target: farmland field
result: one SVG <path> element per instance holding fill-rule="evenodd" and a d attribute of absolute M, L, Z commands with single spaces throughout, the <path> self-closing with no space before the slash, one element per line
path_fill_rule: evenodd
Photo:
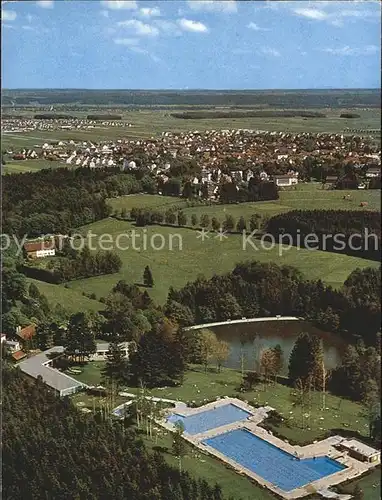
<path fill-rule="evenodd" d="M 206 206 L 200 205 L 191 208 L 183 198 L 170 197 L 155 195 L 132 195 L 108 200 L 113 210 L 125 208 L 128 212 L 133 208 L 150 208 L 165 211 L 172 205 L 179 207 L 184 206 L 183 211 L 190 216 L 195 213 L 199 216 L 204 213 L 223 221 L 227 213 L 236 218 L 242 216 L 249 219 L 252 214 L 257 213 L 264 216 L 270 216 L 291 210 L 300 209 L 306 210 L 317 209 L 366 210 L 359 205 L 363 201 L 368 202 L 368 210 L 380 210 L 380 190 L 323 190 L 320 183 L 301 183 L 294 189 L 286 188 L 279 192 L 279 199 L 272 201 L 224 205 L 216 204 Z M 351 200 L 343 200 L 344 195 L 350 195 Z"/>
<path fill-rule="evenodd" d="M 27 283 L 34 283 L 39 289 L 39 291 L 45 295 L 50 305 L 54 306 L 59 304 L 71 314 L 81 311 L 99 311 L 104 308 L 103 304 L 95 300 L 90 299 L 82 295 L 82 293 L 71 289 L 68 289 L 63 286 L 48 283 L 29 278 L 27 278 Z"/>
<path fill-rule="evenodd" d="M 20 134 L 3 134 L 3 148 L 13 147 L 30 147 L 37 143 L 61 140 L 102 141 L 125 139 L 131 140 L 148 139 L 152 137 L 158 137 L 164 132 L 186 132 L 190 130 L 211 130 L 244 128 L 286 132 L 316 132 L 342 133 L 346 128 L 357 129 L 379 129 L 380 123 L 380 112 L 379 108 L 367 109 L 313 109 L 326 114 L 326 118 L 311 118 L 295 117 L 291 118 L 279 117 L 262 117 L 187 119 L 176 118 L 171 115 L 172 110 L 151 110 L 146 108 L 138 111 L 126 111 L 122 113 L 123 119 L 131 123 L 132 127 L 124 128 L 113 127 L 105 128 L 97 128 L 89 130 L 78 130 L 32 131 Z M 361 116 L 355 119 L 345 119 L 339 117 L 341 112 L 354 111 Z M 33 111 L 28 114 L 33 117 Z M 82 113 L 70 113 L 81 115 Z"/>

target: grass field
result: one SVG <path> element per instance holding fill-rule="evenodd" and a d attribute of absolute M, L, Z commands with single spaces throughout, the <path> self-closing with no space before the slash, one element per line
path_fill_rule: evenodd
<path fill-rule="evenodd" d="M 311 417 L 306 422 L 307 428 L 301 429 L 301 409 L 293 406 L 293 402 L 290 395 L 291 389 L 285 385 L 277 384 L 265 385 L 261 384 L 250 391 L 239 393 L 238 388 L 241 382 L 241 372 L 225 367 L 220 374 L 211 368 L 206 374 L 203 367 L 194 364 L 186 373 L 183 384 L 178 387 L 158 388 L 151 391 L 152 396 L 177 400 L 195 404 L 199 406 L 211 400 L 224 396 L 239 397 L 254 405 L 262 406 L 270 405 L 284 416 L 284 423 L 279 426 L 273 426 L 273 431 L 291 441 L 302 444 L 323 438 L 331 429 L 353 430 L 366 437 L 368 430 L 367 422 L 362 413 L 362 407 L 356 403 L 330 394 L 326 394 L 325 410 L 322 410 L 322 393 L 314 393 L 312 398 Z M 91 361 L 82 367 L 83 373 L 73 376 L 82 382 L 92 385 L 101 384 L 100 370 L 102 365 L 101 361 L 96 365 Z M 137 393 L 137 388 L 125 388 L 128 392 Z"/>
<path fill-rule="evenodd" d="M 122 196 L 120 197 L 108 199 L 109 204 L 113 210 L 120 210 L 124 208 L 129 212 L 134 208 L 145 208 L 156 209 L 164 212 L 172 206 L 181 206 L 187 207 L 187 202 L 182 198 L 167 196 L 144 194 L 134 194 L 132 195 Z"/>
<path fill-rule="evenodd" d="M 238 234 L 232 234 L 221 242 L 213 236 L 202 242 L 196 231 L 187 228 L 152 226 L 146 228 L 137 228 L 135 233 L 141 236 L 136 239 L 136 251 L 131 246 L 131 241 L 124 237 L 119 243 L 124 246 L 128 245 L 130 249 L 116 250 L 123 262 L 121 270 L 114 274 L 73 281 L 68 284 L 69 289 L 79 292 L 95 293 L 98 298 L 106 296 L 118 280 L 125 280 L 131 283 L 141 284 L 145 266 L 149 265 L 153 273 L 154 287 L 148 291 L 157 303 L 164 303 L 170 286 L 180 288 L 190 281 L 194 281 L 200 274 L 210 278 L 213 274 L 222 274 L 233 269 L 236 263 L 248 260 L 255 260 L 295 266 L 309 279 L 323 279 L 326 283 L 337 287 L 341 286 L 351 271 L 358 267 L 378 266 L 377 262 L 349 256 L 320 251 L 314 251 L 292 248 L 280 255 L 281 247 L 277 246 L 268 250 L 260 247 L 256 250 L 249 246 L 243 251 L 242 236 Z M 81 229 L 84 234 L 90 231 L 95 235 L 109 234 L 114 242 L 123 234 L 131 231 L 134 227 L 130 222 L 111 219 L 104 219 Z M 165 242 L 165 247 L 161 250 L 152 249 L 151 240 L 156 246 Z M 144 236 L 147 240 L 147 247 L 145 251 L 143 244 Z M 168 249 L 171 240 L 173 250 Z M 181 241 L 182 250 L 178 247 Z M 92 239 L 93 245 L 97 239 Z"/>
<path fill-rule="evenodd" d="M 11 160 L 7 160 L 6 166 L 5 164 L 2 169 L 2 174 L 10 174 L 17 173 L 32 172 L 48 168 L 56 168 L 64 166 L 64 164 L 60 162 L 56 161 L 52 161 L 41 159 L 30 159 L 28 160 L 19 161 Z"/>
<path fill-rule="evenodd" d="M 74 290 L 68 289 L 63 286 L 48 283 L 29 278 L 27 278 L 27 283 L 33 283 L 38 287 L 39 291 L 45 295 L 49 303 L 54 306 L 58 304 L 62 305 L 70 314 L 73 314 L 80 311 L 101 311 L 105 306 L 96 300 L 92 300 L 84 296 L 79 292 Z"/>
<path fill-rule="evenodd" d="M 271 118 L 257 117 L 253 118 L 193 119 L 183 119 L 171 117 L 172 110 L 156 110 L 144 109 L 137 111 L 127 111 L 123 113 L 123 119 L 131 123 L 133 127 L 125 128 L 114 127 L 101 129 L 65 131 L 32 131 L 24 134 L 4 134 L 2 140 L 3 148 L 14 146 L 25 147 L 32 146 L 40 141 L 73 140 L 91 141 L 113 140 L 125 138 L 131 140 L 145 139 L 160 136 L 162 132 L 170 131 L 177 132 L 185 132 L 191 130 L 211 130 L 244 128 L 288 132 L 342 132 L 345 128 L 360 129 L 379 129 L 380 123 L 380 112 L 378 108 L 354 111 L 361 116 L 357 119 L 344 119 L 339 117 L 342 112 L 353 110 L 345 109 L 314 109 L 327 114 L 326 118 L 305 119 L 301 117 L 291 118 Z"/>
<path fill-rule="evenodd" d="M 248 219 L 255 213 L 269 217 L 284 212 L 297 209 L 308 210 L 317 209 L 366 210 L 359 204 L 364 201 L 368 201 L 368 210 L 380 210 L 380 204 L 381 198 L 379 190 L 323 190 L 320 183 L 312 182 L 310 183 L 301 183 L 294 189 L 285 188 L 279 192 L 279 199 L 272 201 L 223 205 L 215 204 L 209 206 L 203 205 L 189 207 L 186 201 L 182 198 L 154 195 L 130 195 L 114 199 L 109 199 L 108 202 L 114 210 L 125 208 L 128 212 L 133 208 L 150 208 L 165 211 L 173 205 L 184 206 L 183 210 L 189 217 L 193 214 L 201 215 L 205 213 L 222 221 L 227 213 L 231 215 L 237 220 L 241 216 Z M 352 196 L 350 201 L 342 199 L 346 195 Z"/>
<path fill-rule="evenodd" d="M 381 496 L 381 469 L 382 468 L 378 467 L 370 473 L 365 476 L 361 479 L 352 481 L 347 484 L 342 486 L 338 486 L 336 489 L 343 494 L 352 494 L 357 483 L 362 488 L 364 495 L 364 500 L 380 500 Z"/>

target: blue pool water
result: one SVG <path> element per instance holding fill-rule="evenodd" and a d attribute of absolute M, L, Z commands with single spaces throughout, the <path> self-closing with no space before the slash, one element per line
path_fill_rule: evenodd
<path fill-rule="evenodd" d="M 237 421 L 244 420 L 251 416 L 252 414 L 231 403 L 220 406 L 214 409 L 208 410 L 184 417 L 174 413 L 166 420 L 173 424 L 180 420 L 183 423 L 185 432 L 191 435 L 198 434 L 214 428 L 229 424 Z"/>
<path fill-rule="evenodd" d="M 244 429 L 237 429 L 208 439 L 203 442 L 215 449 L 244 467 L 287 492 L 322 478 L 343 470 L 345 466 L 327 457 L 321 457 L 300 460 Z"/>

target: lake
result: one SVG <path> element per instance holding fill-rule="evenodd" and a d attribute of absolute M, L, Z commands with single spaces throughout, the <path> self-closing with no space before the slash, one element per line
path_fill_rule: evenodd
<path fill-rule="evenodd" d="M 242 354 L 244 357 L 244 368 L 247 370 L 254 370 L 258 371 L 259 355 L 262 350 L 275 346 L 279 343 L 283 351 L 284 365 L 281 375 L 287 375 L 289 357 L 290 353 L 299 334 L 303 332 L 307 332 L 316 335 L 323 340 L 324 357 L 326 369 L 333 369 L 341 363 L 342 355 L 345 348 L 346 344 L 338 335 L 320 330 L 308 322 L 304 321 L 292 321 L 274 320 L 276 321 L 232 324 L 211 327 L 210 330 L 214 331 L 219 339 L 227 341 L 230 344 L 231 350 L 229 357 L 224 366 L 237 369 L 241 369 L 241 362 Z"/>

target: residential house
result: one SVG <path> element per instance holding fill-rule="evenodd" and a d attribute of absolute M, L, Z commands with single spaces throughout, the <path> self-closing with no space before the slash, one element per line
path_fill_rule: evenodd
<path fill-rule="evenodd" d="M 47 240 L 40 241 L 30 242 L 24 244 L 24 249 L 26 253 L 28 258 L 34 259 L 37 258 L 41 258 L 49 256 L 55 256 L 55 242 L 52 238 L 52 240 L 45 241 Z"/>
<path fill-rule="evenodd" d="M 36 326 L 33 324 L 31 324 L 25 327 L 18 326 L 16 329 L 16 335 L 23 341 L 29 341 L 35 336 L 36 332 Z"/>
<path fill-rule="evenodd" d="M 369 167 L 366 172 L 366 178 L 373 178 L 380 177 L 381 175 L 381 167 L 379 166 L 375 166 L 377 167 Z"/>
<path fill-rule="evenodd" d="M 21 350 L 21 346 L 19 341 L 9 340 L 5 340 L 4 345 L 5 343 L 6 348 L 13 353 Z"/>
<path fill-rule="evenodd" d="M 282 175 L 278 176 L 275 176 L 274 179 L 275 182 L 278 187 L 287 187 L 292 186 L 298 184 L 298 178 L 291 175 Z"/>
<path fill-rule="evenodd" d="M 109 344 L 110 343 L 106 342 L 104 343 L 100 343 L 96 345 L 96 352 L 94 353 L 89 357 L 89 361 L 104 361 L 107 359 L 107 355 L 109 351 Z M 123 342 L 118 345 L 122 348 L 124 358 L 128 359 L 129 355 L 129 349 L 130 343 L 128 342 Z"/>

